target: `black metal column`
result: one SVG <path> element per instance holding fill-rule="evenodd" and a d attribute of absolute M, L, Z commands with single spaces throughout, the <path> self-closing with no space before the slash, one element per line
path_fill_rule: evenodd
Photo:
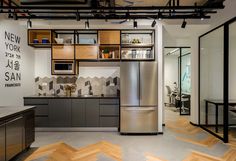
<path fill-rule="evenodd" d="M 223 116 L 224 124 L 224 133 L 223 138 L 226 143 L 228 142 L 228 119 L 229 121 L 228 117 L 229 95 L 229 63 L 229 25 L 227 22 L 224 26 L 224 92 L 223 90 L 224 98 L 224 112 L 223 110 L 224 118 Z"/>

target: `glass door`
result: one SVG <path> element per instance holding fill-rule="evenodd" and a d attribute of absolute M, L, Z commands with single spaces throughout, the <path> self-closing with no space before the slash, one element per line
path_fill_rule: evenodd
<path fill-rule="evenodd" d="M 172 111 L 177 112 L 181 115 L 190 115 L 191 103 L 191 54 L 190 47 L 165 47 L 164 52 L 164 61 L 165 84 L 165 104 L 167 108 L 168 109 Z"/>

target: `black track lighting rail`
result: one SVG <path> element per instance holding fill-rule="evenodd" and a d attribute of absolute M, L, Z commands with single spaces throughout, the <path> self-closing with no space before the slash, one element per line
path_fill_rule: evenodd
<path fill-rule="evenodd" d="M 63 20 L 76 20 L 76 16 L 18 16 L 18 19 L 46 19 Z M 200 17 L 202 16 L 185 15 L 184 16 L 182 15 L 164 16 L 164 15 L 160 18 L 165 19 L 202 19 L 200 18 L 209 19 L 210 17 L 211 16 L 206 16 Z M 124 16 L 120 16 L 100 17 L 93 16 L 89 17 L 82 17 L 81 15 L 80 19 L 82 20 L 93 19 L 93 20 L 98 19 L 98 20 L 105 19 L 112 19 L 110 20 L 119 19 L 126 19 L 128 18 Z M 129 19 L 154 19 L 159 18 L 155 15 L 149 15 L 147 18 L 147 15 L 139 15 L 137 16 L 130 16 Z"/>
<path fill-rule="evenodd" d="M 130 10 L 128 11 L 137 10 L 159 10 L 200 10 L 223 9 L 224 7 L 224 5 L 219 5 L 215 6 L 156 6 L 132 7 L 83 7 L 65 6 L 10 6 L 1 6 L 0 9 L 9 9 L 28 10 L 76 10 L 74 11 L 78 10 L 82 11 L 87 10 L 108 10 Z"/>

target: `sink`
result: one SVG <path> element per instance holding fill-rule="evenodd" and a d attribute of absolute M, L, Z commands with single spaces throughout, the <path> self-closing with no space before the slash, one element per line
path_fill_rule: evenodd
<path fill-rule="evenodd" d="M 87 95 L 80 95 L 77 97 L 99 97 L 99 95 L 89 95 L 85 94 Z"/>

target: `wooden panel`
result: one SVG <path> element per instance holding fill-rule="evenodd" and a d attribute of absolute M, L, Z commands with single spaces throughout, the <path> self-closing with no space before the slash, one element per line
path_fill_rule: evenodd
<path fill-rule="evenodd" d="M 70 59 L 74 59 L 74 46 L 72 45 L 54 45 L 52 48 L 52 59 L 64 59 L 62 60 Z"/>
<path fill-rule="evenodd" d="M 99 38 L 100 44 L 120 44 L 120 31 L 118 30 L 113 30 L 115 31 L 109 30 L 104 31 L 106 30 L 102 31 L 99 31 Z"/>
<path fill-rule="evenodd" d="M 98 46 L 81 45 L 80 45 L 77 45 L 76 48 L 76 59 L 97 59 L 98 53 Z"/>

